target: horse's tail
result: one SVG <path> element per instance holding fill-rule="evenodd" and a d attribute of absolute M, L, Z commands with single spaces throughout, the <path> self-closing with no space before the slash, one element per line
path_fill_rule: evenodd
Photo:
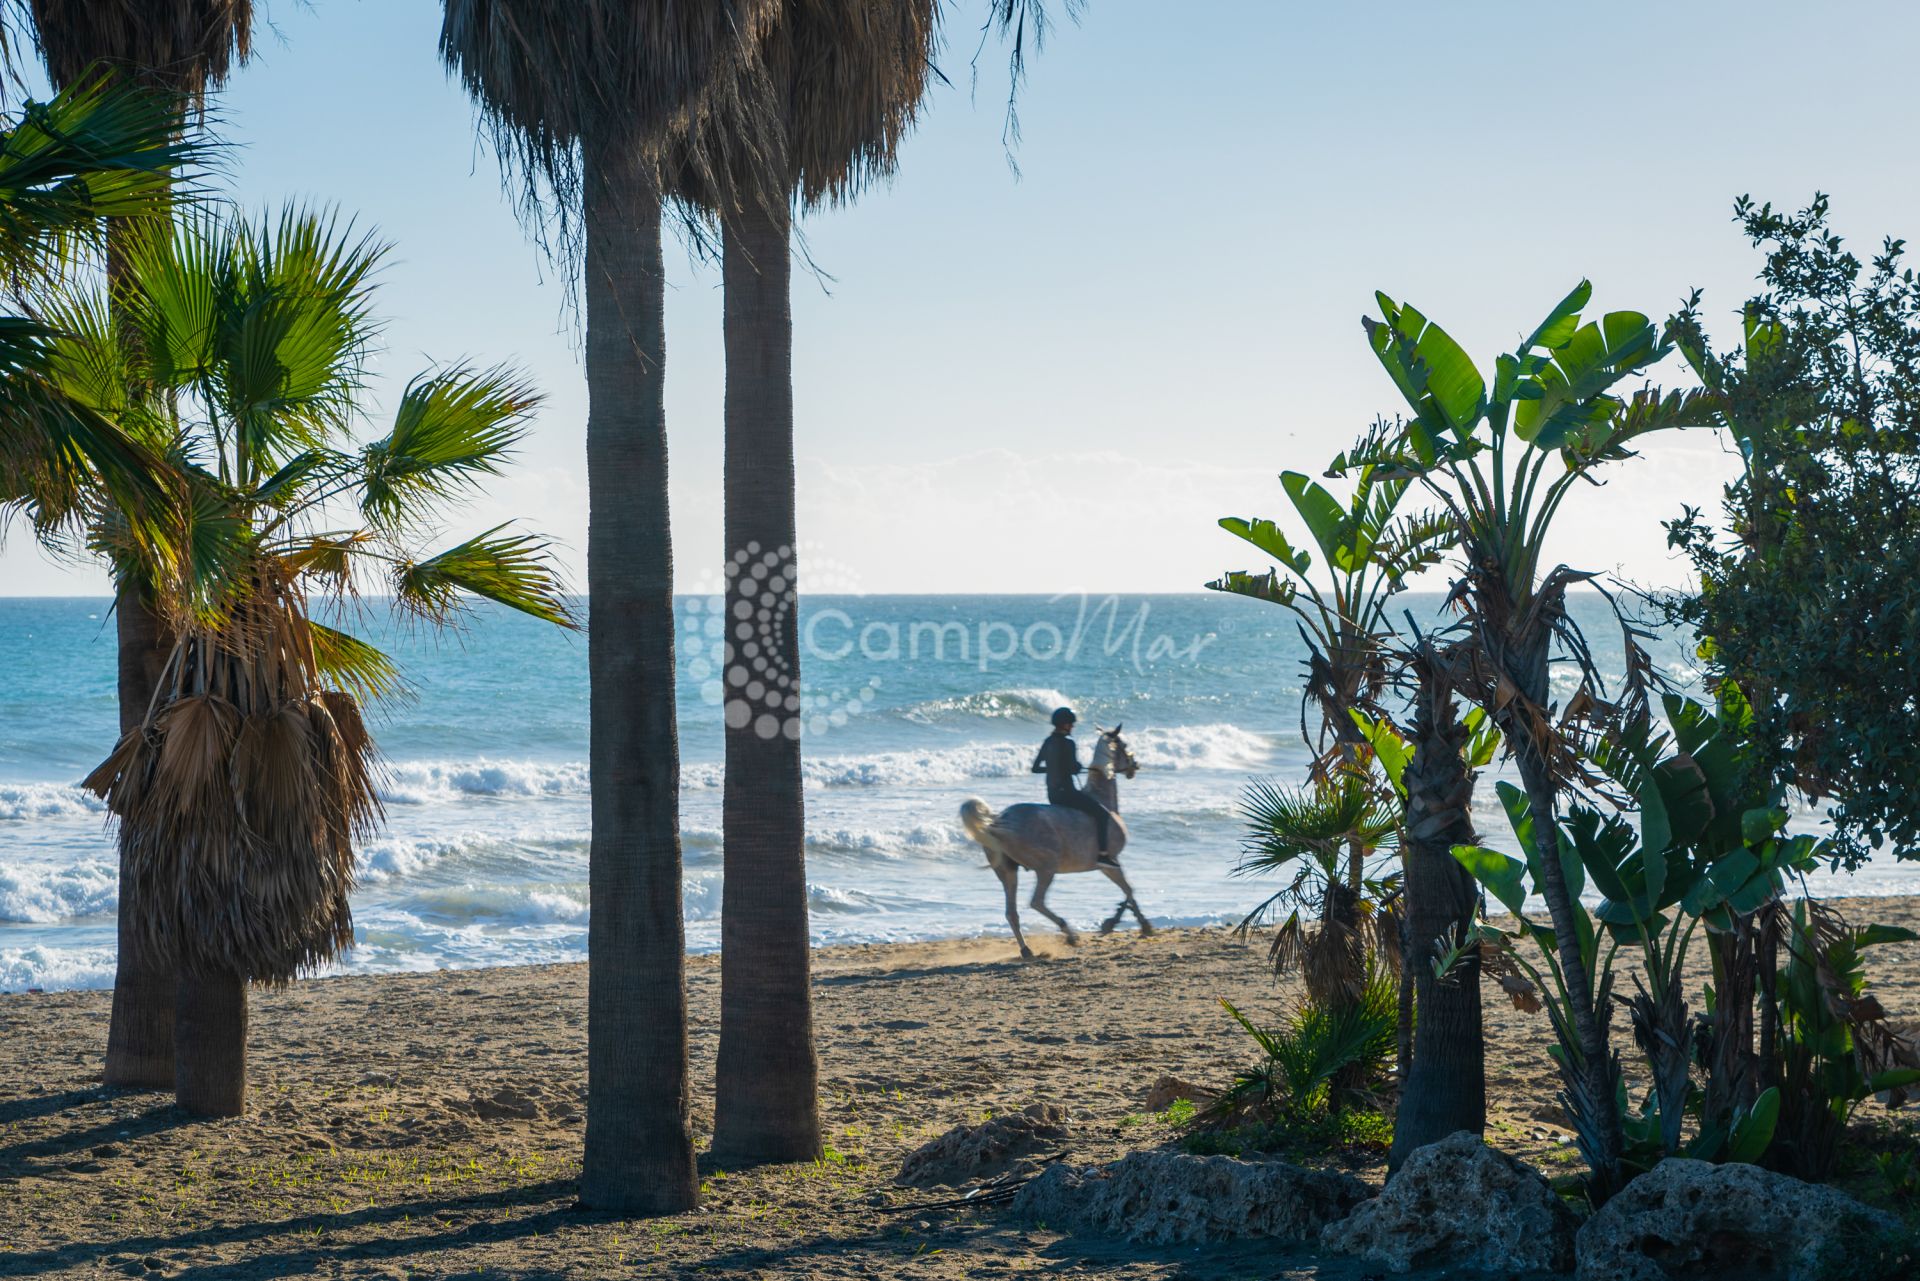
<path fill-rule="evenodd" d="M 978 798 L 969 798 L 961 804 L 959 813 L 962 824 L 969 836 L 985 850 L 990 859 L 1003 856 L 997 834 L 992 830 L 995 819 L 995 812 Z"/>

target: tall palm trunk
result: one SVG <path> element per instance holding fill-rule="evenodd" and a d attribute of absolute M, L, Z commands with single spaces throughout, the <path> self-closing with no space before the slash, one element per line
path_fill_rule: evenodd
<path fill-rule="evenodd" d="M 176 1041 L 174 1083 L 177 1106 L 188 1115 L 207 1117 L 239 1116 L 244 1114 L 248 1020 L 247 981 L 241 974 L 189 971 L 180 976 L 173 1012 Z"/>
<path fill-rule="evenodd" d="M 588 1111 L 580 1197 L 591 1208 L 640 1215 L 676 1213 L 698 1204 L 697 1176 L 690 1125 L 678 804 L 679 763 L 674 676 L 672 576 L 664 389 L 665 332 L 660 193 L 643 159 L 640 136 L 610 129 L 614 136 L 589 136 L 584 151 L 586 365 L 590 402 L 587 438 L 590 520 L 588 539 L 591 800 Z"/>
<path fill-rule="evenodd" d="M 120 858 L 116 967 L 104 1076 L 107 1085 L 134 1088 L 166 1088 L 175 1085 L 174 1050 L 175 979 L 170 969 L 152 958 L 140 931 L 132 927 L 134 914 L 128 901 L 130 883 L 124 846 Z M 115 607 L 118 649 L 118 691 L 120 728 L 122 735 L 140 726 L 149 708 L 173 641 L 162 618 L 149 604 L 138 584 L 130 579 L 119 586 Z"/>
<path fill-rule="evenodd" d="M 1445 976 L 1434 973 L 1435 945 L 1456 946 L 1471 926 L 1478 898 L 1472 878 L 1451 854 L 1452 846 L 1478 842 L 1471 822 L 1472 775 L 1462 753 L 1467 737 L 1450 690 L 1440 683 L 1430 663 L 1419 663 L 1412 736 L 1414 754 L 1403 775 L 1407 791 L 1405 867 L 1406 943 L 1403 960 L 1411 979 L 1416 1013 L 1413 1053 L 1396 1118 L 1388 1169 L 1396 1172 L 1411 1152 L 1460 1130 L 1485 1131 L 1485 1049 L 1482 1016 L 1478 949 L 1464 949 Z"/>
<path fill-rule="evenodd" d="M 723 227 L 726 368 L 725 527 L 733 620 L 741 603 L 757 628 L 749 642 L 735 635 L 736 660 L 754 679 L 744 690 L 731 687 L 726 719 L 721 1020 L 712 1151 L 718 1159 L 741 1164 L 816 1160 L 821 1149 L 817 1102 L 818 1070 L 812 1035 L 800 724 L 789 243 L 790 216 L 752 202 Z"/>
<path fill-rule="evenodd" d="M 1492 657 L 1520 694 L 1493 714 L 1512 751 L 1533 818 L 1532 832 L 1540 857 L 1535 882 L 1551 917 L 1579 1062 L 1561 1065 L 1578 1141 L 1595 1178 L 1596 1204 L 1618 1187 L 1624 1136 L 1616 1095 L 1620 1068 L 1608 1044 L 1606 1013 L 1598 1005 L 1576 926 L 1572 893 L 1562 867 L 1557 825 L 1558 781 L 1554 778 L 1542 734 L 1550 731 L 1531 717 L 1533 712 L 1544 717 L 1549 698 L 1549 649 L 1552 633 L 1549 621 L 1564 613 L 1564 587 L 1549 587 L 1532 607 L 1529 621 L 1519 628 L 1501 628 Z M 1510 623 L 1518 616 L 1510 598 L 1501 598 L 1491 616 Z"/>

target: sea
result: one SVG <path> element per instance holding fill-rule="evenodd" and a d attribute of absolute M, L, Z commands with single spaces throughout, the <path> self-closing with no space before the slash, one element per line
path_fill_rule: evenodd
<path fill-rule="evenodd" d="M 1029 767 L 1056 705 L 1078 711 L 1083 760 L 1096 726 L 1120 726 L 1142 768 L 1119 794 L 1131 837 L 1123 858 L 1142 909 L 1159 925 L 1232 925 L 1280 885 L 1239 875 L 1242 796 L 1251 780 L 1300 781 L 1309 756 L 1302 740 L 1303 643 L 1290 615 L 1268 604 L 1222 595 L 1065 596 L 803 596 L 800 728 L 805 763 L 810 924 L 817 945 L 1005 934 L 1002 891 L 956 820 L 961 801 L 977 796 L 996 808 L 1044 795 Z M 588 694 L 586 638 L 484 603 L 451 634 L 389 620 L 374 601 L 347 621 L 401 659 L 408 690 L 372 711 L 383 760 L 384 830 L 359 849 L 353 949 L 326 972 L 396 972 L 582 960 L 587 943 L 589 843 Z M 117 727 L 114 623 L 108 599 L 0 598 L 0 893 L 0 990 L 110 987 L 114 971 L 115 833 L 101 803 L 76 784 L 109 750 Z M 677 597 L 685 926 L 690 950 L 719 948 L 725 618 L 717 596 Z M 1048 903 L 1077 926 L 1091 928 L 1112 911 L 1117 895 L 1103 876 L 1068 876 L 1056 881 Z M 1920 866 L 1887 864 L 1816 878 L 1823 893 L 1920 893 Z M 1598 595 L 1574 601 L 1603 672 L 1621 670 L 1620 629 Z M 1662 635 L 1652 644 L 1657 669 L 1683 689 L 1698 681 L 1686 638 Z M 1491 786 L 1478 788 L 1475 820 L 1485 844 L 1514 848 Z M 1443 623 L 1438 594 L 1405 593 L 1396 606 L 1425 628 Z M 1570 691 L 1575 674 L 1556 671 L 1556 686 Z M 1050 928 L 1028 911 L 1027 929 Z"/>

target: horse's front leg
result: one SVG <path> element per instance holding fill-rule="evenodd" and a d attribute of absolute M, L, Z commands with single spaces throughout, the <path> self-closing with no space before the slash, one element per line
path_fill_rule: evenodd
<path fill-rule="evenodd" d="M 1132 890 L 1121 869 L 1116 866 L 1100 865 L 1099 869 L 1122 890 L 1124 897 L 1112 916 L 1102 927 L 1102 933 L 1108 933 L 1117 926 L 1126 911 L 1131 910 L 1138 922 L 1140 931 L 1143 936 L 1152 934 L 1155 929 L 1139 909 Z"/>
<path fill-rule="evenodd" d="M 1052 912 L 1045 904 L 1045 895 L 1055 874 L 1047 872 L 1036 872 L 1036 888 L 1030 905 L 1061 929 L 1069 945 L 1077 946 L 1080 941 L 1078 934 L 1067 921 Z"/>
<path fill-rule="evenodd" d="M 1024 959 L 1032 959 L 1034 954 L 1025 942 L 1022 933 L 1017 910 L 1017 892 L 1018 866 L 1008 861 L 995 860 L 992 865 L 1003 886 L 1006 902 L 1006 917 Z"/>

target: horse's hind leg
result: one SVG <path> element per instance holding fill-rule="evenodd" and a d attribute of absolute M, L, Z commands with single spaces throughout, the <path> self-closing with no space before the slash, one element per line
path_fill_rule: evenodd
<path fill-rule="evenodd" d="M 1017 893 L 1018 867 L 1009 861 L 991 860 L 993 870 L 1003 885 L 1006 901 L 1006 916 L 1023 958 L 1032 959 L 1033 953 L 1024 940 L 1017 912 Z"/>
<path fill-rule="evenodd" d="M 1107 934 L 1117 927 L 1125 912 L 1131 910 L 1137 920 L 1142 936 L 1151 935 L 1154 931 L 1151 924 L 1139 909 L 1130 885 L 1119 867 L 1101 864 L 1098 868 L 1123 891 L 1124 898 L 1111 917 L 1101 925 L 1101 933 Z"/>
<path fill-rule="evenodd" d="M 1053 879 L 1053 873 L 1036 872 L 1036 888 L 1030 905 L 1061 929 L 1068 943 L 1077 946 L 1080 940 L 1076 931 L 1062 918 L 1052 912 L 1045 904 L 1045 895 Z"/>

